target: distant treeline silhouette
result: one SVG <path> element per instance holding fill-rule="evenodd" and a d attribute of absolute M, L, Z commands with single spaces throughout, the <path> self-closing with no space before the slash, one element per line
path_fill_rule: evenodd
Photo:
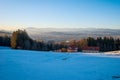
<path fill-rule="evenodd" d="M 34 40 L 30 38 L 25 30 L 18 30 L 13 32 L 11 37 L 7 36 L 8 35 L 2 36 L 0 38 L 0 46 L 11 46 L 11 48 L 16 49 L 32 50 L 45 51 L 53 51 L 60 50 L 64 52 L 67 51 L 66 49 L 71 46 L 74 46 L 78 48 L 78 51 L 82 51 L 82 48 L 88 46 L 100 47 L 100 51 L 109 51 L 120 50 L 120 40 L 119 38 L 115 39 L 112 37 L 99 37 L 95 38 L 89 37 L 85 39 L 75 40 L 60 42 L 56 42 L 52 40 L 52 41 L 45 42 L 41 40 Z"/>
<path fill-rule="evenodd" d="M 6 46 L 10 47 L 11 40 L 10 36 L 4 35 L 5 36 L 0 36 L 0 46 Z"/>

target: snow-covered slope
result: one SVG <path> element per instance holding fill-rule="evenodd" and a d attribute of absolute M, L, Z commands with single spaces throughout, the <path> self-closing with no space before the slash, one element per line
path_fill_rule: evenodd
<path fill-rule="evenodd" d="M 48 52 L 31 51 L 19 50 L 5 49 L 1 48 L 3 49 L 0 49 L 0 80 L 120 80 L 120 57 L 118 56 L 110 56 L 102 54 L 89 54 L 77 53 L 73 54 L 73 53 L 70 54 L 66 53 Z"/>
<path fill-rule="evenodd" d="M 120 50 L 116 51 L 113 51 L 105 52 L 105 54 L 109 54 L 116 55 L 120 55 Z"/>

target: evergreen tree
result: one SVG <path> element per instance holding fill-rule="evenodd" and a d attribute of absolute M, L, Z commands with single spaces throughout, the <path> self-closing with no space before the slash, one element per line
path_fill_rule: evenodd
<path fill-rule="evenodd" d="M 11 37 L 11 47 L 16 49 L 16 48 L 20 48 L 20 49 L 26 49 L 26 45 L 25 42 L 27 41 L 27 45 L 29 43 L 30 46 L 30 42 L 29 42 L 31 40 L 30 37 L 28 35 L 25 30 L 24 31 L 23 30 L 18 30 L 18 31 L 13 32 L 12 37 Z M 27 46 L 28 47 L 28 46 Z M 29 48 L 30 48 L 30 47 Z M 27 48 L 28 49 L 28 48 Z"/>

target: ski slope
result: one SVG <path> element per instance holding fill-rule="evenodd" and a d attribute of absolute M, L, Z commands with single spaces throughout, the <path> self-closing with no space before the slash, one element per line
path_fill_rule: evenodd
<path fill-rule="evenodd" d="M 92 54 L 74 53 L 69 53 L 51 52 L 30 51 L 24 50 L 13 50 L 9 48 L 0 47 L 0 80 L 120 80 L 120 56 L 108 55 L 99 53 L 97 54 Z"/>

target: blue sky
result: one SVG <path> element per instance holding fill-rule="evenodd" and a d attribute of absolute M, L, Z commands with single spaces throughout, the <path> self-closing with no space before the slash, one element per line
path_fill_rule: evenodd
<path fill-rule="evenodd" d="M 0 0 L 0 26 L 1 28 L 10 27 L 12 30 L 12 27 L 16 28 L 25 27 L 23 28 L 30 27 L 47 28 L 47 27 L 52 28 L 111 28 L 120 29 L 120 0 Z"/>

